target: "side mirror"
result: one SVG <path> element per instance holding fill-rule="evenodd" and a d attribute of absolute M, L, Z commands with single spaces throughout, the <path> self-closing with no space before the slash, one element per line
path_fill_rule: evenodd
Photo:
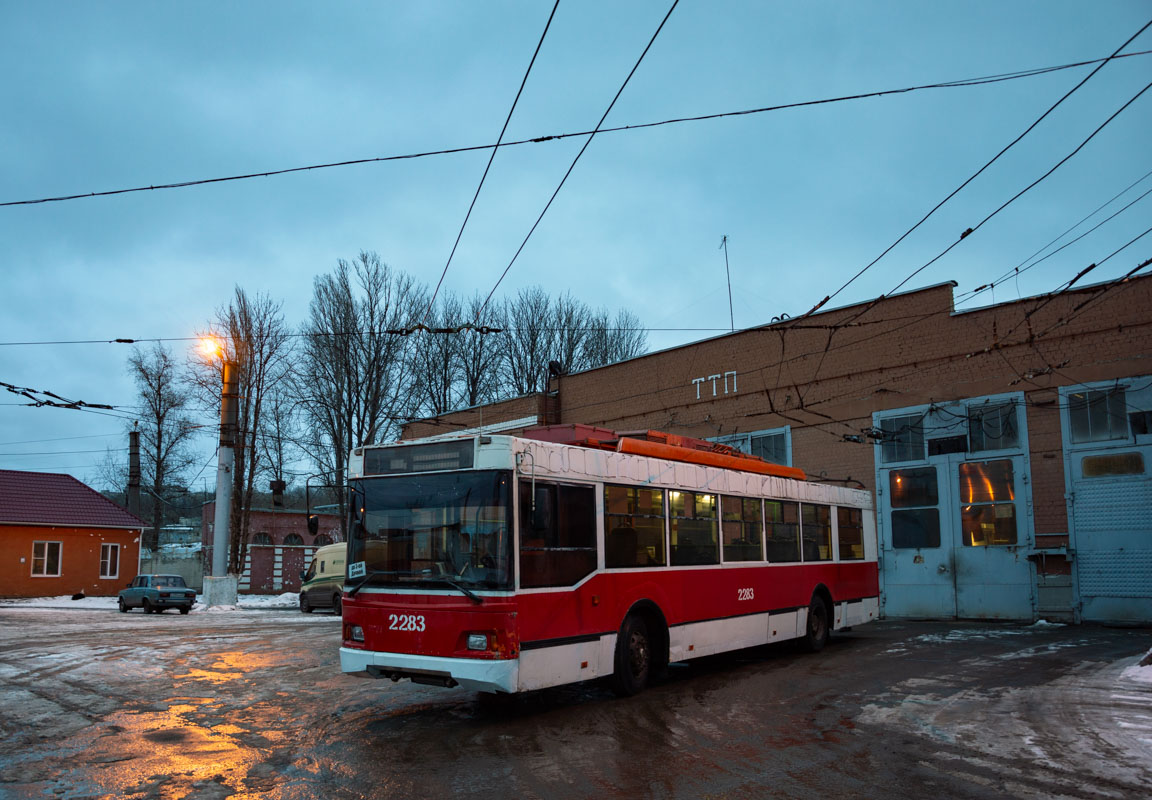
<path fill-rule="evenodd" d="M 318 515 L 309 515 L 307 519 L 307 529 L 312 536 L 317 535 L 319 528 L 319 520 Z"/>
<path fill-rule="evenodd" d="M 299 573 L 301 581 L 306 581 L 307 579 L 307 573 L 304 569 Z"/>

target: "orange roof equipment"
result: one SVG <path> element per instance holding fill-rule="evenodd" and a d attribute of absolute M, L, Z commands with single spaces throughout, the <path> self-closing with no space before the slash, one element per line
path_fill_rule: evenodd
<path fill-rule="evenodd" d="M 737 470 L 798 480 L 806 480 L 806 474 L 797 468 L 776 464 L 736 450 L 730 446 L 696 438 L 650 430 L 634 431 L 618 431 L 581 424 L 567 424 L 531 428 L 524 431 L 523 437 L 542 441 L 616 451 L 622 453 L 648 456 L 669 460 Z"/>

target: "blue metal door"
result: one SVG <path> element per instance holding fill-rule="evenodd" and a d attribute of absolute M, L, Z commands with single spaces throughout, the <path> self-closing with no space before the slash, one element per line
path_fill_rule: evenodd
<path fill-rule="evenodd" d="M 1145 623 L 1152 622 L 1152 521 L 1148 515 L 1152 506 L 1152 482 L 1148 468 L 1152 454 L 1152 446 L 1126 443 L 1118 447 L 1079 449 L 1066 455 L 1070 478 L 1069 509 L 1075 570 L 1081 607 L 1081 616 L 1083 620 Z"/>
<path fill-rule="evenodd" d="M 1030 508 L 1025 456 L 1016 456 L 979 460 L 969 460 L 953 465 L 956 508 L 953 558 L 958 618 L 1031 620 L 1035 617 L 1032 571 L 1026 555 L 1031 548 Z"/>
<path fill-rule="evenodd" d="M 929 618 L 1034 619 L 1032 569 L 1026 557 L 1031 545 L 1031 520 L 1025 456 L 1008 456 L 979 460 L 961 454 L 930 456 L 924 465 L 879 469 L 878 501 L 883 613 L 887 616 Z"/>

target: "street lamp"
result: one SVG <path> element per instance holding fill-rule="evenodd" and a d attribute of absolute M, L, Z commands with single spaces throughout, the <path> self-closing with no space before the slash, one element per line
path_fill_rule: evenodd
<path fill-rule="evenodd" d="M 212 361 L 220 358 L 222 369 L 222 381 L 220 431 L 216 488 L 211 576 L 205 579 L 204 592 L 206 605 L 235 605 L 237 596 L 237 576 L 227 574 L 230 534 L 229 527 L 237 430 L 237 363 L 229 360 L 219 340 L 214 337 L 203 337 L 200 346 L 201 354 Z"/>

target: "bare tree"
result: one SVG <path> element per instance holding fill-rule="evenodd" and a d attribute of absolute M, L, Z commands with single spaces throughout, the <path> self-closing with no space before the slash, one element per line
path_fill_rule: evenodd
<path fill-rule="evenodd" d="M 178 366 L 171 353 L 161 343 L 154 343 L 150 349 L 134 348 L 128 360 L 129 372 L 136 386 L 141 407 L 140 426 L 142 480 L 148 488 L 152 503 L 152 527 L 143 534 L 143 547 L 156 551 L 159 531 L 164 521 L 164 509 L 174 485 L 185 479 L 195 460 L 191 447 L 197 429 L 186 414 L 190 404 L 189 390 L 181 379 Z"/>
<path fill-rule="evenodd" d="M 581 369 L 585 366 L 585 348 L 592 316 L 588 307 L 583 303 L 573 298 L 570 292 L 566 292 L 553 303 L 550 321 L 551 328 L 552 352 L 549 359 L 559 363 L 562 374 Z"/>
<path fill-rule="evenodd" d="M 304 342 L 295 384 L 311 433 L 306 442 L 310 455 L 329 484 L 342 484 L 346 477 L 347 458 L 352 448 L 393 437 L 398 429 L 398 420 L 414 414 L 416 405 L 408 363 L 414 337 L 403 335 L 427 305 L 424 291 L 408 276 L 390 268 L 374 253 L 362 252 L 353 263 L 341 259 L 333 273 L 316 277 L 309 318 L 303 328 Z M 342 492 L 339 496 L 342 526 L 345 518 Z"/>
<path fill-rule="evenodd" d="M 626 309 L 619 310 L 613 319 L 606 309 L 600 309 L 589 316 L 584 344 L 582 368 L 589 369 L 633 358 L 643 354 L 647 349 L 647 331 L 642 326 L 639 319 L 630 311 Z"/>
<path fill-rule="evenodd" d="M 281 312 L 282 303 L 262 294 L 250 295 L 237 285 L 229 305 L 218 310 L 210 331 L 221 340 L 224 359 L 237 364 L 238 413 L 232 500 L 229 516 L 230 540 L 229 573 L 241 574 L 247 553 L 251 504 L 258 477 L 270 475 L 269 464 L 263 457 L 267 451 L 258 444 L 268 434 L 265 407 L 270 395 L 285 381 L 291 365 L 291 337 Z M 193 373 L 208 408 L 218 407 L 223 365 L 219 358 L 194 364 Z"/>
<path fill-rule="evenodd" d="M 508 389 L 515 395 L 526 395 L 544 390 L 547 385 L 547 363 L 553 357 L 554 339 L 553 302 L 539 286 L 522 289 L 514 299 L 505 301 L 505 329 L 501 339 L 503 347 L 503 375 Z"/>
<path fill-rule="evenodd" d="M 501 330 L 507 325 L 502 306 L 486 306 L 482 295 L 476 294 L 469 300 L 467 317 L 476 328 L 462 330 L 457 339 L 457 347 L 460 363 L 460 377 L 462 384 L 460 396 L 461 406 L 470 407 L 494 400 L 499 396 L 501 384 L 500 369 L 502 354 L 500 335 L 480 329 Z"/>
<path fill-rule="evenodd" d="M 454 332 L 464 321 L 461 303 L 453 293 L 443 293 L 425 323 L 432 331 L 421 331 L 415 335 L 411 352 L 411 368 L 422 415 L 433 416 L 456 409 L 461 388 L 461 355 L 459 333 Z"/>

